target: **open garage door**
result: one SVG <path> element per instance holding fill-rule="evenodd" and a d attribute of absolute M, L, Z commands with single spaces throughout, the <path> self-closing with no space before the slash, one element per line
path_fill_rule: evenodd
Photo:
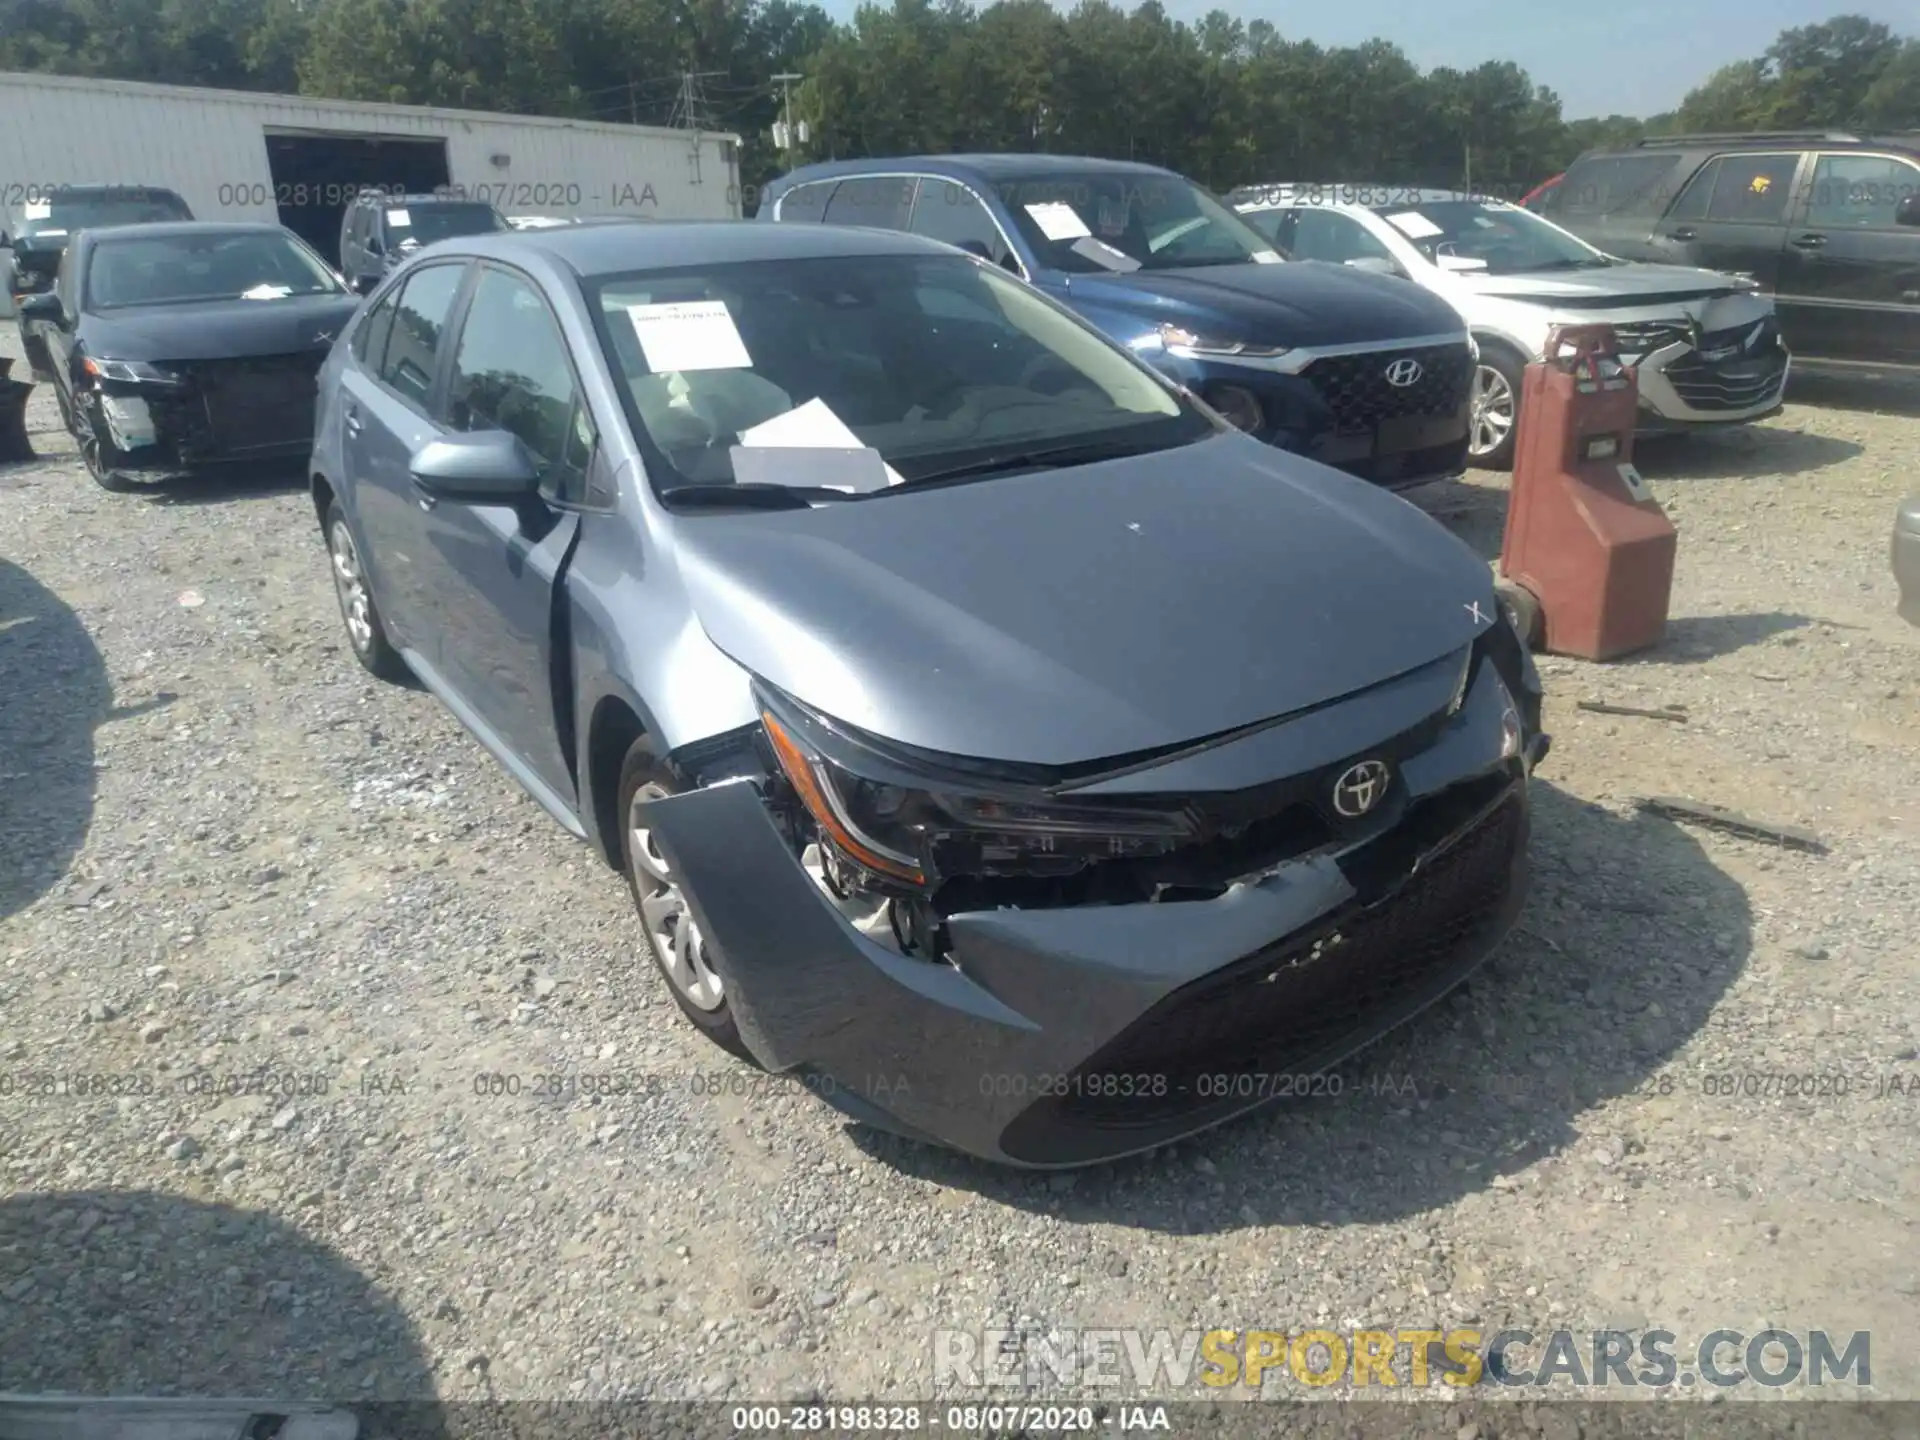
<path fill-rule="evenodd" d="M 330 263 L 338 264 L 341 223 L 348 199 L 361 187 L 375 186 L 407 193 L 428 193 L 451 183 L 445 140 L 338 134 L 267 133 L 266 140 L 270 172 L 275 189 L 280 222 L 314 246 Z"/>

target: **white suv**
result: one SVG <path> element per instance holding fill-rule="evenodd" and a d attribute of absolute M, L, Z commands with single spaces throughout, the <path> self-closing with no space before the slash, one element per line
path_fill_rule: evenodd
<path fill-rule="evenodd" d="M 1463 315 L 1481 351 L 1473 389 L 1470 459 L 1485 468 L 1511 465 L 1523 367 L 1540 356 L 1554 325 L 1605 322 L 1616 328 L 1624 358 L 1637 367 L 1643 434 L 1752 421 L 1778 412 L 1790 365 L 1770 297 L 1742 278 L 1700 269 L 1631 262 L 1610 256 L 1529 211 L 1501 201 L 1454 192 L 1381 185 L 1305 184 L 1244 187 L 1228 196 L 1238 212 L 1291 260 L 1331 262 L 1400 276 L 1444 296 Z"/>

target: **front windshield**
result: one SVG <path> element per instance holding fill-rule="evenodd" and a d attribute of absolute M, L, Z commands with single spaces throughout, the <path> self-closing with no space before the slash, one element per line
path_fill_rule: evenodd
<path fill-rule="evenodd" d="M 191 218 L 185 204 L 173 198 L 153 195 L 64 197 L 56 195 L 46 201 L 28 204 L 20 232 L 26 238 L 46 233 L 69 234 L 83 229 L 132 224 L 175 221 Z"/>
<path fill-rule="evenodd" d="M 436 203 L 417 207 L 395 206 L 385 210 L 385 228 L 389 243 L 396 249 L 411 246 L 423 246 L 447 239 L 502 230 L 509 228 L 504 218 L 490 206 L 482 203 Z"/>
<path fill-rule="evenodd" d="M 995 269 L 957 256 L 860 256 L 729 264 L 607 278 L 586 286 L 610 367 L 619 378 L 635 433 L 667 467 L 657 485 L 734 484 L 732 449 L 736 444 L 869 447 L 906 483 L 1008 454 L 1091 443 L 1142 451 L 1182 444 L 1217 432 L 1152 370 L 1020 282 Z"/>
<path fill-rule="evenodd" d="M 1492 275 L 1603 267 L 1611 263 L 1602 253 L 1523 208 L 1462 199 L 1429 202 L 1411 206 L 1392 205 L 1375 208 L 1430 261 L 1443 267 L 1450 258 L 1462 269 L 1483 269 Z"/>
<path fill-rule="evenodd" d="M 1271 244 L 1212 196 L 1180 177 L 1120 171 L 1092 171 L 1004 180 L 994 187 L 1042 266 L 1075 273 L 1157 270 L 1279 261 Z"/>
<path fill-rule="evenodd" d="M 291 297 L 343 293 L 335 276 L 312 251 L 294 238 L 268 232 L 212 232 L 102 240 L 92 252 L 85 281 L 85 303 L 94 310 L 215 300 L 269 301 Z"/>

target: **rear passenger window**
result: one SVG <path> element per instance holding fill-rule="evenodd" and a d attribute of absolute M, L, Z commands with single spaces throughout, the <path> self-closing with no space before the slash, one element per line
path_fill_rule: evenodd
<path fill-rule="evenodd" d="M 828 202 L 838 182 L 828 181 L 797 186 L 779 199 L 777 218 L 781 221 L 816 223 L 823 221 Z"/>
<path fill-rule="evenodd" d="M 915 181 L 906 177 L 859 177 L 841 181 L 826 209 L 825 220 L 829 224 L 900 230 L 906 229 Z"/>
<path fill-rule="evenodd" d="M 446 320 L 465 270 L 464 264 L 438 264 L 419 270 L 405 282 L 396 309 L 384 360 L 378 373 L 381 381 L 398 394 L 424 408 L 429 401 Z"/>
<path fill-rule="evenodd" d="M 396 292 L 391 292 L 370 310 L 355 328 L 349 347 L 354 359 L 367 369 L 379 373 L 384 359 L 394 316 Z"/>

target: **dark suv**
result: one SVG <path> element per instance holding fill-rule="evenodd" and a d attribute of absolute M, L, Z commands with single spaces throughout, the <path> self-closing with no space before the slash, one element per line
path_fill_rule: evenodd
<path fill-rule="evenodd" d="M 371 189 L 350 202 L 343 215 L 340 245 L 340 269 L 352 288 L 363 295 L 371 291 L 383 277 L 417 249 L 440 240 L 509 230 L 509 223 L 494 207 L 482 201 L 431 194 L 398 195 Z"/>
<path fill-rule="evenodd" d="M 1645 140 L 1628 149 L 1593 151 L 1579 157 L 1541 202 L 1543 215 L 1606 251 L 1628 258 L 1705 267 L 1748 276 L 1774 295 L 1784 337 L 1796 358 L 1817 362 L 1920 368 L 1920 133 L 1874 136 L 1835 131 L 1673 136 Z"/>
<path fill-rule="evenodd" d="M 757 218 L 906 231 L 951 244 L 1030 282 L 1154 365 L 1242 430 L 1270 444 L 1395 489 L 1458 476 L 1467 462 L 1469 393 L 1477 357 L 1463 317 L 1442 298 L 1397 279 L 1331 264 L 1287 261 L 1227 206 L 1182 176 L 1148 165 L 1068 156 L 1011 154 L 906 157 L 825 163 L 796 170 L 767 188 Z"/>

